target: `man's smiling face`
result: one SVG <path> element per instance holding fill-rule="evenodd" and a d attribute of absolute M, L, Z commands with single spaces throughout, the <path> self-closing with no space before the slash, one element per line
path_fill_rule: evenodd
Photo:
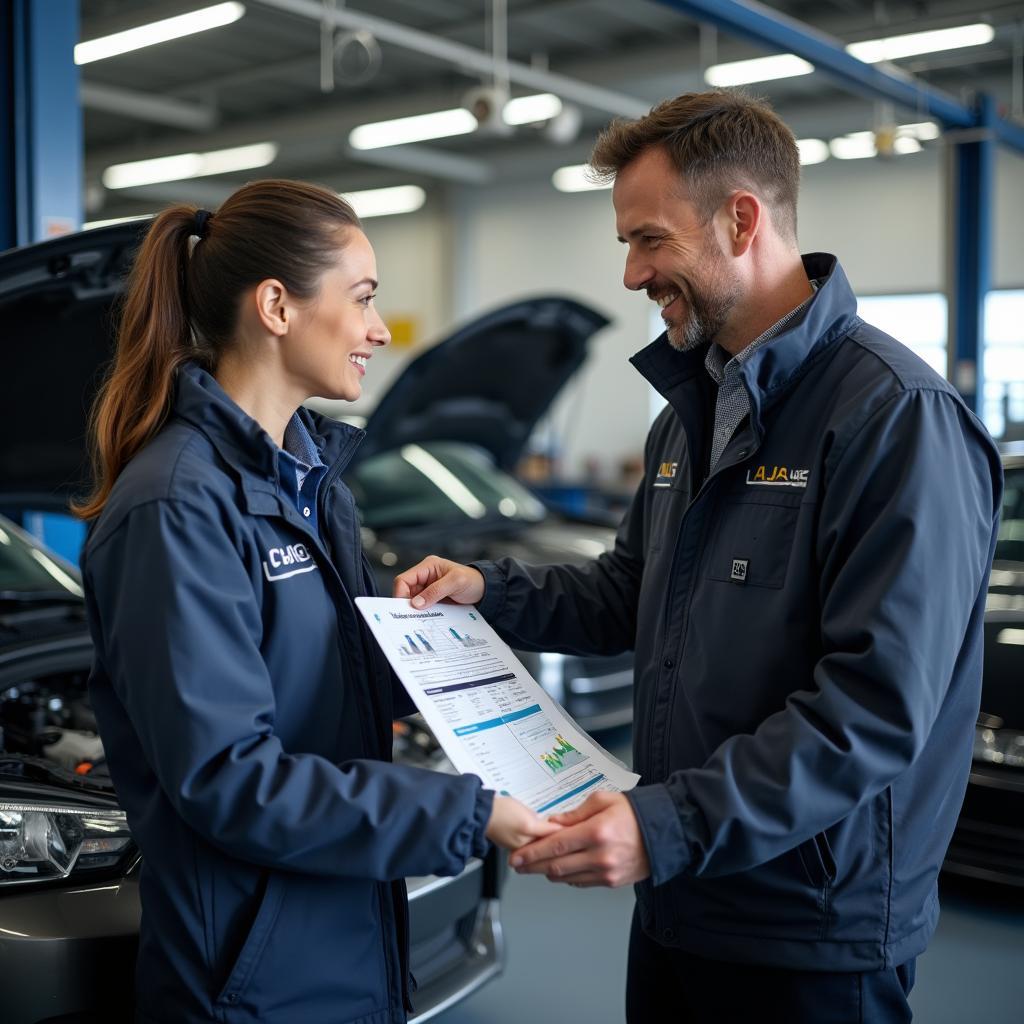
<path fill-rule="evenodd" d="M 663 147 L 654 146 L 640 154 L 618 173 L 612 193 L 619 239 L 628 246 L 623 284 L 631 290 L 643 290 L 660 306 L 671 344 L 679 350 L 715 339 L 742 295 L 740 281 L 730 264 L 731 258 L 716 234 L 713 220 L 704 219 L 694 204 L 684 197 L 684 185 Z"/>

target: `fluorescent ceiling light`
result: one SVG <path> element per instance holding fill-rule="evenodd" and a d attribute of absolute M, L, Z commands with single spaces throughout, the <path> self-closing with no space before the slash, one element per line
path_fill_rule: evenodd
<path fill-rule="evenodd" d="M 874 63 L 970 46 L 983 45 L 991 42 L 995 34 L 992 26 L 982 23 L 951 28 L 913 33 L 850 44 L 846 48 L 848 53 L 867 63 Z"/>
<path fill-rule="evenodd" d="M 504 122 L 511 126 L 526 125 L 548 120 L 558 115 L 562 109 L 562 103 L 559 97 L 550 93 L 544 93 L 519 97 L 508 101 L 504 106 L 502 114 Z"/>
<path fill-rule="evenodd" d="M 1016 628 L 1003 628 L 997 635 L 996 639 L 998 643 L 1014 645 L 1024 645 L 1024 629 Z"/>
<path fill-rule="evenodd" d="M 893 152 L 899 155 L 904 155 L 922 151 L 921 143 L 917 139 L 907 136 L 897 136 L 893 141 L 892 146 Z"/>
<path fill-rule="evenodd" d="M 89 230 L 132 221 L 139 221 L 151 218 L 153 214 L 138 214 L 130 216 L 98 220 L 83 223 L 82 230 Z"/>
<path fill-rule="evenodd" d="M 361 219 L 412 212 L 419 209 L 424 204 L 426 193 L 420 186 L 406 185 L 344 193 L 343 197 L 351 204 L 356 213 Z"/>
<path fill-rule="evenodd" d="M 867 63 L 875 63 L 928 53 L 986 44 L 993 40 L 995 33 L 993 27 L 982 22 L 953 28 L 934 30 L 854 43 L 847 46 L 845 51 Z M 810 73 L 815 67 L 795 54 L 789 53 L 710 66 L 705 73 L 705 82 L 715 87 L 727 87 L 799 76 Z"/>
<path fill-rule="evenodd" d="M 596 182 L 591 178 L 592 168 L 587 164 L 565 166 L 557 169 L 552 176 L 552 182 L 557 190 L 564 192 L 576 192 L 612 188 L 612 182 Z"/>
<path fill-rule="evenodd" d="M 471 112 L 463 108 L 456 108 L 436 112 L 361 125 L 352 130 L 349 136 L 349 145 L 358 150 L 366 150 L 471 133 L 477 129 L 478 122 Z"/>
<path fill-rule="evenodd" d="M 210 6 L 113 34 L 79 43 L 74 48 L 74 63 L 80 65 L 107 58 L 163 42 L 233 23 L 245 14 L 245 5 L 238 2 L 228 2 Z"/>
<path fill-rule="evenodd" d="M 829 145 L 831 154 L 838 159 L 849 160 L 874 157 L 876 153 L 875 138 L 874 132 L 868 131 L 850 133 L 845 136 L 832 139 Z"/>
<path fill-rule="evenodd" d="M 924 122 L 901 125 L 899 127 L 899 132 L 920 141 L 929 141 L 939 138 L 940 134 L 940 128 L 933 122 L 928 121 Z"/>
<path fill-rule="evenodd" d="M 106 169 L 102 176 L 103 185 L 110 190 L 226 173 L 263 167 L 273 162 L 278 152 L 278 144 L 271 142 L 257 144 L 203 153 L 187 153 L 165 157 L 114 165 Z"/>
<path fill-rule="evenodd" d="M 705 81 L 710 85 L 720 88 L 800 76 L 813 72 L 814 68 L 812 64 L 793 54 L 780 54 L 771 56 L 709 66 L 705 72 Z"/>
<path fill-rule="evenodd" d="M 800 165 L 811 165 L 823 162 L 829 157 L 829 146 L 824 140 L 809 138 L 807 139 L 799 139 L 796 143 L 798 148 Z"/>

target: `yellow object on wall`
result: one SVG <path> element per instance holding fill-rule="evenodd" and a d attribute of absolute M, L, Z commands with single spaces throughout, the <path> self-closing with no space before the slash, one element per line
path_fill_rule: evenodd
<path fill-rule="evenodd" d="M 410 316 L 388 316 L 384 318 L 391 335 L 392 345 L 396 348 L 409 348 L 416 344 L 419 339 L 419 325 L 418 318 Z"/>

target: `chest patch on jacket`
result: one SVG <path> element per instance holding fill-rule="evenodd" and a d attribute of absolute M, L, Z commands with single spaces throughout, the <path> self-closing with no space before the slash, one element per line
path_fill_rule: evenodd
<path fill-rule="evenodd" d="M 766 486 L 806 488 L 808 483 L 809 470 L 775 465 L 770 466 L 760 465 L 754 471 L 748 470 L 746 478 L 747 486 Z"/>
<path fill-rule="evenodd" d="M 660 463 L 657 474 L 652 486 L 657 487 L 670 487 L 678 471 L 678 462 L 670 461 Z"/>
<path fill-rule="evenodd" d="M 273 547 L 268 550 L 265 558 L 262 562 L 264 572 L 268 581 L 275 581 L 285 579 L 298 574 L 315 571 L 317 566 L 305 545 L 300 543 L 281 547 Z"/>

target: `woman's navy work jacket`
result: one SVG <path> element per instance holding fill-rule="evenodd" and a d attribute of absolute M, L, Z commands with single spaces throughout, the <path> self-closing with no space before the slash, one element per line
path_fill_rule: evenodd
<path fill-rule="evenodd" d="M 117 792 L 145 860 L 140 886 L 143 911 L 137 972 L 138 1020 L 145 1022 L 260 1022 L 264 1024 L 392 1024 L 406 1020 L 408 952 L 405 875 L 458 873 L 472 854 L 482 854 L 493 795 L 472 776 L 452 776 L 390 763 L 393 675 L 364 630 L 351 597 L 373 592 L 352 497 L 339 477 L 363 432 L 301 412 L 328 468 L 318 494 L 319 538 L 279 491 L 276 445 L 202 370 L 192 364 L 179 371 L 173 415 L 159 434 L 124 470 L 88 539 L 82 561 L 96 654 L 90 689 Z"/>

